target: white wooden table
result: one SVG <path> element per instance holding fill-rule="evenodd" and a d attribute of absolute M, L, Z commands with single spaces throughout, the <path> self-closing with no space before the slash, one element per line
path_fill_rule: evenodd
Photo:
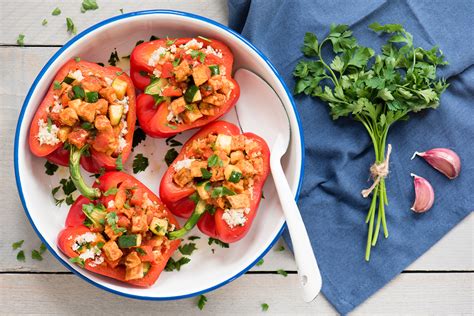
<path fill-rule="evenodd" d="M 55 51 L 71 37 L 66 33 L 65 17 L 72 17 L 79 31 L 106 18 L 119 14 L 120 8 L 127 12 L 146 9 L 166 8 L 187 11 L 205 16 L 226 24 L 227 20 L 227 9 L 225 0 L 189 1 L 180 0 L 128 1 L 97 0 L 100 6 L 98 10 L 80 14 L 80 0 L 41 0 L 12 1 L 0 0 L 0 11 L 0 200 L 2 204 L 0 238 L 0 313 L 38 313 L 77 314 L 84 307 L 83 298 L 87 297 L 87 311 L 94 314 L 106 311 L 117 311 L 130 314 L 158 313 L 163 314 L 261 314 L 261 303 L 269 304 L 268 314 L 337 314 L 322 294 L 311 304 L 306 304 L 301 300 L 297 283 L 294 259 L 287 249 L 281 252 L 275 251 L 283 241 L 268 253 L 262 266 L 253 268 L 243 276 L 226 286 L 206 295 L 209 301 L 202 312 L 197 307 L 195 298 L 177 301 L 161 302 L 140 301 L 120 297 L 100 290 L 86 283 L 70 273 L 49 254 L 45 254 L 42 262 L 32 260 L 29 251 L 39 247 L 40 243 L 25 215 L 15 189 L 13 165 L 13 139 L 18 114 L 26 92 L 40 69 Z M 413 314 L 474 314 L 473 285 L 474 281 L 473 238 L 474 215 L 471 215 L 388 285 L 355 310 L 354 314 L 408 313 Z M 11 243 L 22 239 L 26 240 L 23 248 L 28 250 L 26 262 L 17 262 Z M 20 47 L 15 43 L 19 33 L 25 34 L 25 47 Z M 51 16 L 52 10 L 59 5 L 63 13 L 57 17 Z M 275 273 L 279 268 L 289 272 L 287 278 Z M 47 27 L 40 24 L 45 17 L 48 21 Z"/>

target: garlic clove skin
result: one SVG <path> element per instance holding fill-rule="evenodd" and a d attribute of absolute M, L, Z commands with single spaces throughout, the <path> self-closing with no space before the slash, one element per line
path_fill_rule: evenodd
<path fill-rule="evenodd" d="M 449 149 L 445 148 L 435 148 L 422 153 L 415 152 L 412 159 L 417 155 L 421 157 L 426 161 L 434 168 L 442 173 L 450 179 L 456 178 L 459 174 L 461 170 L 461 161 L 459 156 L 453 151 Z"/>
<path fill-rule="evenodd" d="M 434 202 L 434 191 L 430 183 L 424 178 L 412 173 L 413 174 L 410 175 L 414 177 L 415 199 L 411 210 L 417 213 L 423 213 L 429 210 L 432 206 Z"/>

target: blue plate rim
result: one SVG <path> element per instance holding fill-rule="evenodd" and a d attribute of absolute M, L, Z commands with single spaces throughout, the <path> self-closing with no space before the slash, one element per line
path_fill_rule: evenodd
<path fill-rule="evenodd" d="M 260 259 L 262 259 L 278 240 L 286 226 L 285 222 L 273 240 L 269 245 L 256 260 L 232 277 L 218 284 L 203 290 L 183 295 L 162 297 L 156 297 L 128 294 L 112 289 L 90 279 L 74 269 L 60 257 L 55 252 L 39 231 L 33 221 L 27 208 L 23 193 L 18 165 L 19 135 L 26 108 L 35 89 L 40 79 L 55 60 L 69 47 L 74 43 L 89 33 L 112 22 L 136 16 L 145 15 L 162 15 L 162 14 L 183 16 L 205 22 L 215 26 L 229 33 L 245 44 L 260 56 L 267 64 L 281 83 L 292 105 L 296 118 L 300 135 L 302 161 L 300 171 L 300 176 L 295 199 L 298 199 L 303 181 L 305 156 L 304 145 L 304 137 L 301 119 L 292 95 L 287 86 L 275 67 L 265 55 L 249 41 L 241 35 L 228 27 L 220 23 L 202 16 L 177 10 L 155 10 L 145 10 L 132 12 L 119 15 L 106 19 L 88 28 L 77 35 L 70 40 L 51 57 L 36 77 L 26 96 L 21 109 L 18 120 L 15 133 L 14 150 L 14 169 L 17 188 L 23 208 L 34 230 L 40 239 L 46 246 L 52 255 L 64 266 L 82 279 L 100 289 L 122 296 L 135 299 L 157 301 L 175 300 L 188 298 L 203 294 L 212 291 L 225 285 L 236 279 L 253 267 Z"/>

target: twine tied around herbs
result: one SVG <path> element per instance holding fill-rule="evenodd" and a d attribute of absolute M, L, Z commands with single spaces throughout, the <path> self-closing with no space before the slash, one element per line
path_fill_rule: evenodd
<path fill-rule="evenodd" d="M 390 156 L 392 148 L 391 144 L 388 144 L 387 149 L 386 157 L 384 161 L 380 163 L 374 163 L 370 168 L 371 177 L 375 180 L 374 181 L 370 187 L 361 191 L 362 197 L 366 198 L 370 195 L 377 185 L 378 185 L 382 178 L 386 178 L 389 172 L 389 164 Z"/>

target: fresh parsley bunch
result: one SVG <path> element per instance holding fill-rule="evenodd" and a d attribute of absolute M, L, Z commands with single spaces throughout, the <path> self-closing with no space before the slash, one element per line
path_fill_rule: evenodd
<path fill-rule="evenodd" d="M 306 33 L 302 50 L 305 56 L 312 59 L 299 61 L 294 71 L 296 79 L 295 94 L 303 93 L 320 99 L 327 102 L 333 119 L 349 116 L 363 124 L 370 136 L 374 146 L 375 162 L 371 169 L 374 180 L 374 186 L 363 192 L 364 197 L 373 192 L 372 200 L 366 220 L 368 224 L 368 234 L 365 260 L 369 260 L 371 247 L 376 245 L 382 223 L 385 239 L 388 235 L 385 214 L 385 207 L 388 203 L 384 178 L 388 171 L 388 158 L 385 153 L 387 135 L 391 125 L 397 121 L 408 119 L 409 112 L 417 112 L 425 109 L 438 107 L 440 96 L 448 86 L 444 79 L 438 79 L 436 75 L 437 67 L 447 64 L 441 51 L 436 46 L 428 50 L 413 46 L 413 37 L 400 24 L 385 24 L 373 23 L 368 27 L 376 32 L 393 34 L 381 49 L 381 54 L 376 55 L 373 49 L 359 45 L 347 25 L 331 25 L 329 35 L 320 42 L 314 33 Z M 326 60 L 322 53 L 324 45 L 332 45 L 333 60 Z M 374 226 L 376 209 L 378 209 L 375 230 Z"/>

